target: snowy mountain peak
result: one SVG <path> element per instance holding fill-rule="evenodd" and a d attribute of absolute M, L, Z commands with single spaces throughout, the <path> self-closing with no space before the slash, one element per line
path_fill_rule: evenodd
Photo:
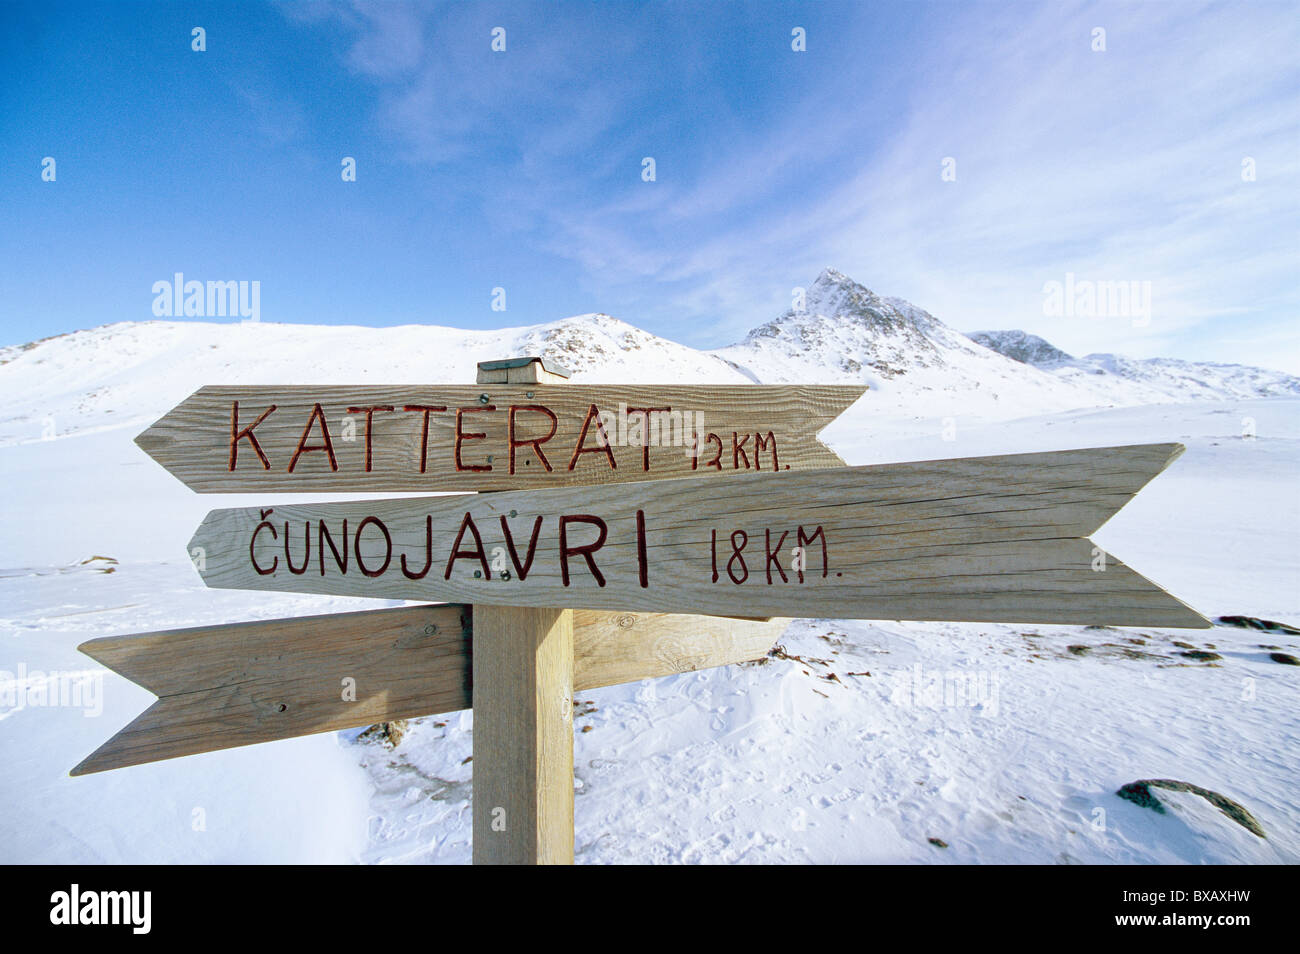
<path fill-rule="evenodd" d="M 932 317 L 919 309 L 904 310 L 883 299 L 866 287 L 832 268 L 825 268 L 807 291 L 803 299 L 779 317 L 749 332 L 747 342 L 769 338 L 787 339 L 792 347 L 813 348 L 855 325 L 870 337 L 897 336 L 910 337 L 913 346 L 925 352 L 930 344 L 919 331 L 933 322 Z"/>
<path fill-rule="evenodd" d="M 718 362 L 684 346 L 659 337 L 605 313 L 592 313 L 520 329 L 510 347 L 516 355 L 532 355 L 556 362 L 574 373 L 595 373 L 600 376 L 617 372 L 627 380 L 637 380 L 666 359 L 676 372 L 696 373 Z"/>
<path fill-rule="evenodd" d="M 1003 414 L 1011 407 L 1043 409 L 1175 401 L 1300 395 L 1300 378 L 1263 369 L 1161 359 L 1132 360 L 1112 355 L 1073 356 L 1040 337 L 1018 330 L 976 332 L 965 336 L 909 301 L 882 297 L 834 268 L 825 268 L 809 288 L 803 304 L 752 330 L 742 343 L 714 352 L 752 380 L 766 382 L 869 383 L 873 388 L 872 402 L 879 405 L 888 398 L 913 408 L 942 405 L 963 413 Z"/>
<path fill-rule="evenodd" d="M 828 267 L 821 272 L 800 302 L 780 316 L 752 330 L 743 342 L 718 353 L 753 375 L 763 366 L 770 381 L 773 364 L 785 365 L 776 380 L 808 380 L 876 383 L 911 373 L 921 368 L 936 369 L 946 365 L 946 352 L 954 348 L 974 352 L 980 350 L 921 309 L 898 299 L 885 299 L 843 273 Z"/>
<path fill-rule="evenodd" d="M 828 317 L 859 316 L 880 300 L 874 292 L 833 268 L 826 267 L 806 293 L 803 312 Z M 792 309 L 790 314 L 799 313 Z"/>

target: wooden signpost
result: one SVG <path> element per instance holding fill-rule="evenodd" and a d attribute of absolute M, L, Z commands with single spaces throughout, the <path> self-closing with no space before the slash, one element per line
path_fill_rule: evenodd
<path fill-rule="evenodd" d="M 159 695 L 156 703 L 73 770 L 80 774 L 212 750 L 473 706 L 475 863 L 568 863 L 573 861 L 573 697 L 574 691 L 761 657 L 792 613 L 833 617 L 1204 627 L 1208 620 L 1093 545 L 1089 536 L 1183 450 L 1172 443 L 849 468 L 815 435 L 864 391 L 847 387 L 556 386 L 568 376 L 535 358 L 482 363 L 475 387 L 204 387 L 142 434 L 138 444 L 197 491 L 501 491 L 493 493 L 215 510 L 202 522 L 189 547 L 208 586 L 438 601 L 435 605 L 114 637 L 87 642 L 82 651 Z"/>
<path fill-rule="evenodd" d="M 136 438 L 140 447 L 191 488 L 202 493 L 251 492 L 475 491 L 588 485 L 723 473 L 768 472 L 840 466 L 844 462 L 815 438 L 818 432 L 863 394 L 863 388 L 840 386 L 540 386 L 532 385 L 297 387 L 203 387 Z"/>
<path fill-rule="evenodd" d="M 1102 572 L 1089 535 L 1182 451 L 1180 445 L 1160 444 L 860 467 L 798 473 L 672 480 L 583 488 L 217 510 L 205 517 L 189 547 L 205 555 L 200 575 L 212 587 L 463 602 L 528 607 L 569 604 L 598 609 L 673 610 L 718 615 L 788 615 L 792 609 L 822 617 L 1199 626 L 1202 617 L 1107 554 Z"/>

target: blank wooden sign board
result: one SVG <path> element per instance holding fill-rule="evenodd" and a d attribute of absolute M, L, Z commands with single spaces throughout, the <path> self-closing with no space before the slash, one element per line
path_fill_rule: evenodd
<path fill-rule="evenodd" d="M 80 646 L 82 652 L 158 696 L 158 701 L 72 770 L 76 776 L 164 759 L 472 707 L 474 627 L 482 622 L 468 604 L 437 604 L 221 625 L 94 639 Z M 667 614 L 575 610 L 574 615 L 574 691 L 579 691 L 751 660 L 765 656 L 789 620 L 746 620 Z"/>
<path fill-rule="evenodd" d="M 136 439 L 150 455 L 196 491 L 489 491 L 493 493 L 213 510 L 189 545 L 208 586 L 420 600 L 432 605 L 105 638 L 86 643 L 81 650 L 159 695 L 158 701 L 72 771 L 81 774 L 212 750 L 469 707 L 474 708 L 474 863 L 571 863 L 573 859 L 573 693 L 579 690 L 762 657 L 793 614 L 829 617 L 1206 627 L 1206 618 L 1093 545 L 1087 537 L 1183 451 L 1175 443 L 847 468 L 815 435 L 865 391 L 855 386 L 569 386 L 564 370 L 527 358 L 482 363 L 474 386 L 204 387 Z M 350 677 L 354 696 L 338 691 Z"/>

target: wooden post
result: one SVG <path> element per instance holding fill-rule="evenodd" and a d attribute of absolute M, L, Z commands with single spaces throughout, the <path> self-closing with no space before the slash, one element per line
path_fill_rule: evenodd
<path fill-rule="evenodd" d="M 574 859 L 573 716 L 573 610 L 475 605 L 473 612 L 473 707 L 474 711 L 473 770 L 473 862 L 477 864 L 572 864 Z M 539 358 L 479 363 L 477 383 L 562 383 L 568 372 L 548 369 Z"/>
<path fill-rule="evenodd" d="M 473 794 L 473 859 L 475 864 L 572 864 L 574 856 L 573 709 L 573 611 L 477 605 L 474 609 L 473 672 L 474 731 Z"/>

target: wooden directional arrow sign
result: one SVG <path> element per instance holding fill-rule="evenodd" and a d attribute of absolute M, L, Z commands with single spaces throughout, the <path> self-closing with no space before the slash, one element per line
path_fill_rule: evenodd
<path fill-rule="evenodd" d="M 192 539 L 204 581 L 211 586 L 518 606 L 653 610 L 737 616 L 799 616 L 1202 627 L 1209 621 L 1093 545 L 1087 537 L 1183 451 L 1181 444 L 1156 444 L 784 473 L 766 473 L 564 489 L 211 511 Z"/>
<path fill-rule="evenodd" d="M 742 472 L 774 472 L 838 466 L 844 462 L 815 438 L 817 433 L 864 393 L 865 388 L 844 386 L 534 386 L 484 384 L 475 386 L 203 387 L 136 438 L 141 449 L 198 492 L 290 491 L 472 491 L 570 486 Z"/>
<path fill-rule="evenodd" d="M 77 766 L 71 774 L 80 775 L 181 756 L 471 707 L 472 608 L 447 604 L 241 623 L 96 639 L 82 645 L 79 650 L 156 694 L 159 700 Z M 578 611 L 574 620 L 574 689 L 578 691 L 761 658 L 774 643 L 789 620 L 714 619 L 674 615 Z"/>

